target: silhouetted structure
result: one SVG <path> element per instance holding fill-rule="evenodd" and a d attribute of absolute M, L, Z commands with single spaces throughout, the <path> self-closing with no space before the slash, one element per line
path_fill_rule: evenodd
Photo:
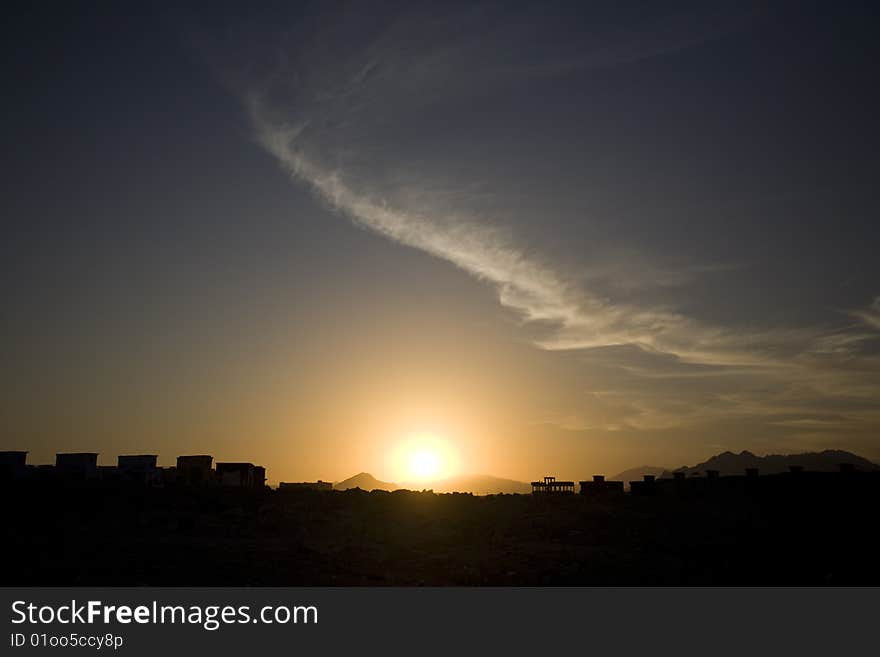
<path fill-rule="evenodd" d="M 162 483 L 161 472 L 157 467 L 158 455 L 119 455 L 117 463 L 118 473 L 120 477 L 126 480 L 149 485 L 157 485 Z"/>
<path fill-rule="evenodd" d="M 2 451 L 0 454 L 0 478 L 7 479 L 17 479 L 26 475 L 27 466 L 26 462 L 28 452 L 24 451 Z"/>
<path fill-rule="evenodd" d="M 98 473 L 97 461 L 98 453 L 57 453 L 55 466 L 57 473 L 68 477 L 85 478 L 92 478 L 96 477 Z"/>
<path fill-rule="evenodd" d="M 279 482 L 279 490 L 284 491 L 306 490 L 327 491 L 333 491 L 333 483 L 319 480 L 315 482 Z"/>
<path fill-rule="evenodd" d="M 580 481 L 580 494 L 594 497 L 613 495 L 622 495 L 624 492 L 624 482 L 620 481 L 606 481 L 604 475 L 594 475 L 591 481 Z"/>
<path fill-rule="evenodd" d="M 216 466 L 217 477 L 220 484 L 224 486 L 235 487 L 245 487 L 247 488 L 264 486 L 265 480 L 265 469 L 261 466 L 255 466 L 251 463 L 237 462 L 232 462 L 228 463 L 217 463 Z"/>
<path fill-rule="evenodd" d="M 531 482 L 532 490 L 533 494 L 548 493 L 573 493 L 575 485 L 573 481 L 557 481 L 555 477 L 551 476 L 545 476 L 542 481 Z"/>
<path fill-rule="evenodd" d="M 186 455 L 177 457 L 177 463 L 176 472 L 178 480 L 182 483 L 197 485 L 205 484 L 213 480 L 214 473 L 212 469 L 213 457 L 209 455 Z"/>
<path fill-rule="evenodd" d="M 137 482 L 148 485 L 182 484 L 203 485 L 218 484 L 231 488 L 261 489 L 266 487 L 266 468 L 247 462 L 218 463 L 212 470 L 213 457 L 209 455 L 184 455 L 177 457 L 177 468 L 158 468 L 158 455 L 118 455 L 118 466 L 97 466 L 98 453 L 57 453 L 55 465 L 27 465 L 27 451 L 1 451 L 0 456 L 0 480 L 7 482 L 18 480 L 49 484 L 56 480 L 62 483 L 89 479 L 108 487 L 126 482 Z M 656 495 L 665 498 L 710 498 L 721 500 L 744 496 L 755 498 L 783 497 L 789 500 L 808 493 L 842 491 L 849 495 L 872 482 L 880 482 L 880 470 L 872 464 L 842 462 L 837 464 L 837 471 L 810 469 L 801 464 L 790 464 L 787 472 L 759 476 L 758 467 L 745 467 L 744 474 L 734 474 L 714 468 L 701 471 L 685 468 L 658 477 L 647 473 L 641 481 L 630 481 L 630 493 L 634 496 Z M 603 475 L 594 475 L 592 480 L 580 481 L 580 493 L 587 498 L 606 496 L 621 497 L 625 494 L 624 481 L 606 481 Z M 551 475 L 531 483 L 532 493 L 574 493 L 573 481 L 558 481 Z M 329 482 L 319 480 L 315 482 L 281 482 L 279 490 L 308 490 L 331 491 L 336 488 Z"/>
<path fill-rule="evenodd" d="M 651 495 L 656 493 L 657 489 L 655 478 L 656 479 L 655 475 L 645 474 L 642 481 L 630 481 L 630 491 L 632 495 Z"/>

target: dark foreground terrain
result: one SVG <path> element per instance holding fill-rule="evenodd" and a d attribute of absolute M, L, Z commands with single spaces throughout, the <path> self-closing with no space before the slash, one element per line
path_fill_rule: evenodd
<path fill-rule="evenodd" d="M 845 484 L 839 479 L 809 486 L 779 478 L 777 485 L 724 494 L 623 496 L 598 501 L 577 495 L 537 497 L 517 495 L 479 497 L 462 494 L 303 491 L 292 493 L 201 488 L 156 488 L 21 484 L 3 488 L 3 542 L 7 553 L 4 585 L 564 585 L 587 584 L 880 584 L 877 556 L 878 478 L 872 475 Z"/>

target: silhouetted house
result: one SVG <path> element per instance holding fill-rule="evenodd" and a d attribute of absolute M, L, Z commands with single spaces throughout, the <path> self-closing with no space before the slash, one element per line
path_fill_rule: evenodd
<path fill-rule="evenodd" d="M 630 491 L 632 495 L 651 495 L 655 494 L 657 489 L 654 475 L 647 474 L 643 476 L 643 481 L 630 481 Z"/>
<path fill-rule="evenodd" d="M 127 481 L 131 481 L 148 485 L 157 485 L 161 483 L 161 475 L 160 471 L 157 467 L 157 455 L 119 455 L 117 469 L 121 478 Z"/>
<path fill-rule="evenodd" d="M 88 479 L 97 477 L 98 472 L 97 461 L 98 453 L 57 453 L 55 462 L 56 474 L 67 477 L 82 478 Z"/>
<path fill-rule="evenodd" d="M 254 466 L 254 482 L 253 484 L 255 487 L 262 488 L 265 486 L 266 478 L 266 472 L 265 467 L 261 466 Z"/>
<path fill-rule="evenodd" d="M 28 476 L 40 482 L 47 483 L 55 478 L 56 470 L 55 465 L 49 464 L 36 465 L 28 466 Z"/>
<path fill-rule="evenodd" d="M 115 483 L 121 481 L 121 476 L 119 470 L 116 466 L 99 465 L 97 469 L 97 477 L 103 482 L 110 482 Z"/>
<path fill-rule="evenodd" d="M 594 475 L 591 481 L 580 481 L 580 494 L 593 497 L 623 494 L 624 490 L 624 483 L 621 481 L 606 481 L 604 475 Z"/>
<path fill-rule="evenodd" d="M 26 475 L 27 471 L 27 451 L 2 451 L 0 454 L 0 479 L 18 479 Z"/>
<path fill-rule="evenodd" d="M 574 481 L 557 481 L 555 477 L 549 476 L 545 476 L 542 481 L 531 482 L 532 490 L 533 494 L 546 493 L 573 493 L 575 486 Z"/>
<path fill-rule="evenodd" d="M 705 484 L 707 491 L 717 492 L 720 488 L 721 481 L 720 480 L 720 470 L 705 470 L 706 479 L 705 477 Z"/>
<path fill-rule="evenodd" d="M 219 483 L 224 486 L 237 487 L 254 487 L 256 483 L 257 479 L 254 465 L 250 463 L 239 463 L 232 462 L 228 463 L 216 463 L 216 470 Z"/>
<path fill-rule="evenodd" d="M 660 493 L 667 496 L 687 497 L 696 494 L 702 490 L 705 480 L 701 477 L 694 477 L 688 478 L 686 471 L 674 471 L 671 478 L 663 477 L 653 482 Z"/>
<path fill-rule="evenodd" d="M 213 457 L 209 455 L 186 455 L 177 457 L 176 477 L 179 482 L 190 484 L 199 485 L 207 483 L 213 480 L 213 472 L 212 467 L 213 461 Z"/>
<path fill-rule="evenodd" d="M 279 482 L 279 490 L 285 491 L 304 490 L 329 491 L 333 491 L 333 483 L 320 480 L 316 482 Z"/>
<path fill-rule="evenodd" d="M 0 451 L 0 466 L 5 467 L 25 467 L 27 459 L 28 451 Z"/>

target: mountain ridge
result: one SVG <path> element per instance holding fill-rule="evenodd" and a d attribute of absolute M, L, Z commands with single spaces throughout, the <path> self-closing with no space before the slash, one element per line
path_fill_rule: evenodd
<path fill-rule="evenodd" d="M 510 494 L 515 493 L 524 494 L 531 493 L 531 487 L 530 483 L 483 474 L 465 474 L 451 477 L 423 484 L 413 484 L 426 488 L 430 488 L 437 492 L 468 492 L 477 495 L 502 494 Z"/>
<path fill-rule="evenodd" d="M 382 481 L 367 472 L 362 472 L 334 484 L 334 490 L 345 490 L 357 488 L 368 491 L 375 490 L 381 490 L 390 491 L 402 489 L 415 490 L 432 490 L 439 493 L 449 493 L 453 492 L 472 493 L 478 495 L 519 493 L 524 494 L 531 492 L 531 485 L 525 482 L 482 474 L 464 474 L 433 481 L 396 483 Z"/>
<path fill-rule="evenodd" d="M 800 466 L 809 471 L 833 472 L 839 469 L 840 464 L 847 463 L 852 464 L 856 469 L 865 471 L 880 470 L 880 466 L 858 455 L 842 450 L 824 450 L 820 452 L 807 452 L 795 454 L 773 454 L 758 456 L 747 450 L 743 450 L 739 454 L 729 451 L 722 452 L 694 466 L 682 466 L 674 470 L 664 472 L 660 477 L 671 477 L 673 472 L 683 472 L 687 475 L 701 474 L 708 470 L 717 470 L 722 475 L 742 475 L 746 468 L 757 468 L 760 474 L 775 474 L 787 472 L 791 466 Z"/>
<path fill-rule="evenodd" d="M 336 490 L 345 490 L 357 488 L 368 491 L 377 490 L 391 491 L 400 488 L 396 483 L 380 481 L 367 472 L 361 472 L 334 484 L 333 488 Z"/>

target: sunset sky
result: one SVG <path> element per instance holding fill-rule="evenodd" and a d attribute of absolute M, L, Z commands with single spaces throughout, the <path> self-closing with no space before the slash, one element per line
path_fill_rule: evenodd
<path fill-rule="evenodd" d="M 442 475 L 469 472 L 529 480 L 548 474 L 575 479 L 646 464 L 675 467 L 727 450 L 770 454 L 843 448 L 880 461 L 880 155 L 877 16 L 853 3 L 618 3 L 520 4 L 320 2 L 222 10 L 215 3 L 167 10 L 120 2 L 4 9 L 2 321 L 2 449 L 29 449 L 31 463 L 52 462 L 56 451 L 97 451 L 108 465 L 123 453 L 158 453 L 162 466 L 189 452 L 265 464 L 270 480 L 342 479 L 362 470 L 395 482 L 414 474 L 401 452 L 427 445 Z"/>

